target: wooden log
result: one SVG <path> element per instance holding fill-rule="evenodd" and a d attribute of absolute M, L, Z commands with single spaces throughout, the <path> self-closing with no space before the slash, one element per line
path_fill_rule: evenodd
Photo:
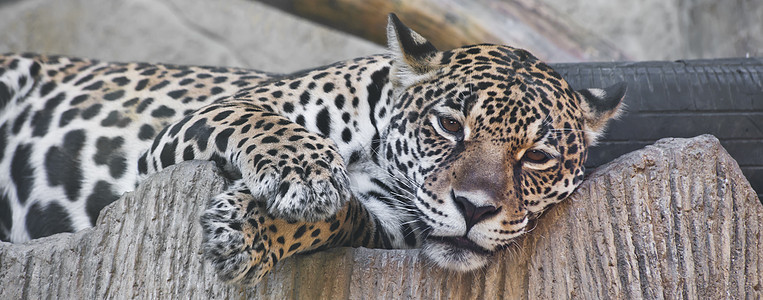
<path fill-rule="evenodd" d="M 417 250 L 386 250 L 341 248 L 282 261 L 271 276 L 254 288 L 230 287 L 219 281 L 210 266 L 201 260 L 199 214 L 211 196 L 222 191 L 225 182 L 210 162 L 187 162 L 170 168 L 152 177 L 103 211 L 96 227 L 73 234 L 60 234 L 23 244 L 0 243 L 0 287 L 3 299 L 37 299 L 54 298 L 77 299 L 131 298 L 212 299 L 228 298 L 299 299 L 359 299 L 440 298 L 455 299 L 508 298 L 512 299 L 685 298 L 695 299 L 744 298 L 758 299 L 763 297 L 763 207 L 736 163 L 711 135 L 690 139 L 665 139 L 643 149 L 626 155 L 596 170 L 569 199 L 551 209 L 541 217 L 534 229 L 506 252 L 496 256 L 492 265 L 482 270 L 463 274 L 440 269 L 422 258 Z"/>
<path fill-rule="evenodd" d="M 494 0 L 476 0 L 470 1 L 438 0 L 397 1 L 391 0 L 256 0 L 282 10 L 386 46 L 386 25 L 388 13 L 394 12 L 410 27 L 423 35 L 438 48 L 446 50 L 466 45 L 482 43 L 506 44 L 528 50 L 544 60 L 560 62 L 571 62 L 597 60 L 627 60 L 626 54 L 617 47 L 565 18 L 560 18 L 553 9 L 540 2 L 525 0 L 502 1 Z"/>

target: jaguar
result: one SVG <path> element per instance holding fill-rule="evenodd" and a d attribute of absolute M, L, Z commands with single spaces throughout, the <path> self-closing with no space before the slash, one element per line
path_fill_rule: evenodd
<path fill-rule="evenodd" d="M 511 245 L 546 208 L 567 198 L 583 180 L 586 153 L 603 132 L 608 121 L 620 113 L 626 88 L 622 82 L 606 88 L 573 89 L 557 72 L 525 50 L 502 45 L 481 44 L 441 51 L 390 13 L 387 26 L 388 52 L 285 75 L 234 68 L 181 66 L 138 63 L 112 63 L 67 57 L 9 53 L 0 59 L 0 240 L 18 242 L 93 227 L 101 210 L 154 173 L 187 160 L 213 160 L 230 181 L 225 191 L 211 199 L 199 221 L 203 235 L 202 252 L 224 281 L 242 285 L 254 285 L 280 261 L 297 253 L 309 253 L 333 247 L 420 248 L 423 255 L 441 267 L 462 271 L 476 270 L 490 264 L 497 253 Z"/>

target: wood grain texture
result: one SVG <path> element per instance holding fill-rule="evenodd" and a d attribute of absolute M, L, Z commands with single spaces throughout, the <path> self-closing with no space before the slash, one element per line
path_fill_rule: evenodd
<path fill-rule="evenodd" d="M 420 33 L 443 51 L 466 45 L 485 43 L 505 44 L 529 50 L 543 60 L 571 62 L 598 60 L 622 60 L 627 59 L 626 55 L 615 46 L 567 19 L 557 17 L 558 13 L 543 3 L 527 0 L 500 1 L 496 0 L 475 0 L 469 1 L 447 0 L 423 0 L 407 1 L 385 0 L 256 0 L 284 11 L 372 41 L 381 45 L 386 45 L 386 32 L 387 14 L 396 13 L 406 25 Z"/>
<path fill-rule="evenodd" d="M 43 299 L 168 298 L 191 299 L 231 298 L 291 299 L 472 299 L 501 297 L 514 299 L 619 298 L 747 298 L 763 298 L 763 208 L 735 162 L 711 135 L 691 139 L 665 139 L 643 149 L 626 155 L 596 170 L 569 199 L 545 213 L 532 231 L 506 252 L 496 256 L 494 265 L 480 271 L 462 274 L 439 269 L 421 257 L 416 250 L 385 250 L 341 248 L 315 254 L 298 256 L 280 263 L 275 272 L 256 287 L 242 288 L 225 285 L 217 280 L 211 268 L 200 260 L 198 215 L 210 197 L 222 190 L 225 183 L 209 162 L 187 162 L 160 172 L 102 212 L 97 227 L 73 234 L 61 234 L 18 245 L 0 243 L 0 287 L 3 299 Z"/>

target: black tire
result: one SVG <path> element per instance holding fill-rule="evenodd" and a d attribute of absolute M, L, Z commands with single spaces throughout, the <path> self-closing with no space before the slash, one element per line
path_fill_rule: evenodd
<path fill-rule="evenodd" d="M 717 137 L 732 157 L 736 159 L 760 199 L 763 192 L 763 58 L 746 58 L 742 59 L 724 59 L 665 62 L 648 62 L 626 63 L 622 62 L 557 64 L 552 65 L 574 88 L 605 87 L 624 80 L 629 85 L 625 100 L 627 108 L 621 119 L 610 123 L 609 129 L 601 142 L 590 151 L 587 166 L 591 169 L 626 153 L 643 147 L 665 137 L 692 137 L 703 134 L 711 134 Z"/>

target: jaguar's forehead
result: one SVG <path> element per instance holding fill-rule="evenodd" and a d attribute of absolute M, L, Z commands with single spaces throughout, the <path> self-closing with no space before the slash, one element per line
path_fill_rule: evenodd
<path fill-rule="evenodd" d="M 530 66 L 540 62 L 535 56 L 525 50 L 503 45 L 480 44 L 476 45 L 466 46 L 443 52 L 441 63 L 444 65 L 460 65 L 483 64 L 497 64 L 507 66 L 512 66 L 518 69 L 524 67 L 521 65 Z"/>
<path fill-rule="evenodd" d="M 484 44 L 464 47 L 442 53 L 440 62 L 443 69 L 436 88 L 441 90 L 438 99 L 443 106 L 460 111 L 466 116 L 479 116 L 482 123 L 501 124 L 512 127 L 522 126 L 542 119 L 551 124 L 568 127 L 562 123 L 579 120 L 580 115 L 579 98 L 563 78 L 550 67 L 525 50 L 505 46 Z"/>

